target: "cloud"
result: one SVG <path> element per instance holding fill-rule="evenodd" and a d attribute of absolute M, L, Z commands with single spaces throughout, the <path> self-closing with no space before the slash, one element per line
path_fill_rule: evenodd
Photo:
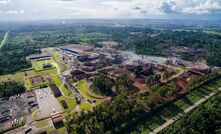
<path fill-rule="evenodd" d="M 0 14 L 9 14 L 10 15 L 19 14 L 21 14 L 19 15 L 24 14 L 24 10 L 10 10 L 6 11 L 0 11 Z"/>
<path fill-rule="evenodd" d="M 160 7 L 160 11 L 163 13 L 174 13 L 179 12 L 179 11 L 176 6 L 177 3 L 173 1 L 163 1 L 162 3 L 161 1 Z"/>
<path fill-rule="evenodd" d="M 0 4 L 8 4 L 10 0 L 0 0 Z"/>
<path fill-rule="evenodd" d="M 217 14 L 215 13 L 220 14 L 221 12 L 221 1 L 211 0 L 202 0 L 202 2 L 200 2 L 200 3 L 196 5 L 191 7 L 187 7 L 183 9 L 183 13 L 188 13 L 203 14 L 210 14 L 212 13 Z"/>
<path fill-rule="evenodd" d="M 1 19 L 4 19 L 1 15 L 3 14 L 10 14 L 13 15 L 20 14 L 21 17 L 19 19 L 46 19 L 79 18 L 147 18 L 151 16 L 159 16 L 166 15 L 164 16 L 175 15 L 183 16 L 188 15 L 204 15 L 202 14 L 211 15 L 221 15 L 221 0 L 0 0 L 0 10 L 1 10 L 0 14 Z M 4 15 L 6 20 L 8 18 Z"/>
<path fill-rule="evenodd" d="M 216 14 L 220 14 L 221 12 L 221 1 L 217 0 L 178 0 L 180 1 L 172 0 L 167 0 L 165 1 L 161 1 L 160 5 L 160 9 L 162 13 L 175 13 L 192 14 L 212 14 L 210 13 Z"/>

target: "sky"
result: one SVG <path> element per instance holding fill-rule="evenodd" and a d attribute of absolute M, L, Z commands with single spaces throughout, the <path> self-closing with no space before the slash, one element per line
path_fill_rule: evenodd
<path fill-rule="evenodd" d="M 67 19 L 90 18 L 104 18 L 123 19 L 135 19 L 139 18 L 146 19 L 208 19 L 206 20 L 215 19 L 221 19 L 221 0 L 0 0 L 0 21 L 7 21 L 22 20 L 20 21 L 29 20 L 40 20 L 63 19 Z"/>

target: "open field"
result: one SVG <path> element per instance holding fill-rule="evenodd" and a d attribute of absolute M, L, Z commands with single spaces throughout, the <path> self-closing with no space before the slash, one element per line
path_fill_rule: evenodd
<path fill-rule="evenodd" d="M 102 100 L 101 97 L 97 97 L 97 96 L 89 92 L 88 93 L 87 86 L 87 81 L 86 80 L 83 80 L 79 81 L 77 85 L 78 85 L 78 91 L 85 97 L 92 100 Z"/>
<path fill-rule="evenodd" d="M 49 84 L 53 82 L 55 84 L 58 86 L 60 86 L 62 82 L 59 77 L 60 76 L 56 75 L 50 76 L 50 80 L 46 81 L 43 81 L 36 84 L 33 84 L 32 80 L 30 79 L 39 77 L 43 77 L 46 75 L 37 75 L 35 76 L 29 77 L 25 77 L 25 84 L 27 89 L 29 90 L 35 88 L 39 88 L 44 86 L 48 86 Z"/>
<path fill-rule="evenodd" d="M 61 134 L 68 134 L 67 131 L 66 127 L 62 127 L 58 129 L 58 132 Z M 47 129 L 47 133 L 49 134 L 50 133 L 55 133 L 56 129 L 53 127 L 51 127 Z"/>
<path fill-rule="evenodd" d="M 202 86 L 191 92 L 186 95 L 178 100 L 161 109 L 157 111 L 156 111 L 150 115 L 148 115 L 138 122 L 136 124 L 131 130 L 135 130 L 131 133 L 138 133 L 136 132 L 143 133 L 150 133 L 151 131 L 165 123 L 167 119 L 171 118 L 175 116 L 180 113 L 184 112 L 184 108 L 185 109 L 191 106 L 203 97 L 207 95 L 215 90 L 219 87 L 221 86 L 221 79 L 218 79 L 206 85 Z"/>
<path fill-rule="evenodd" d="M 39 109 L 35 111 L 32 113 L 32 119 L 36 121 L 37 120 L 39 119 Z"/>
<path fill-rule="evenodd" d="M 49 123 L 45 121 L 41 121 L 43 122 L 39 122 L 35 124 L 36 129 L 37 128 L 41 128 L 47 126 L 48 126 Z"/>
<path fill-rule="evenodd" d="M 91 105 L 87 103 L 82 103 L 80 106 L 80 110 L 83 110 L 81 111 L 86 110 L 90 110 L 91 109 Z"/>
<path fill-rule="evenodd" d="M 44 70 L 43 65 L 44 64 L 50 63 L 51 64 L 55 62 L 50 58 L 41 60 L 32 61 L 32 65 L 35 70 L 38 71 Z"/>
<path fill-rule="evenodd" d="M 64 85 L 63 83 L 60 87 L 60 89 L 65 96 L 74 97 L 74 94 L 68 89 L 67 89 Z"/>
<path fill-rule="evenodd" d="M 61 60 L 60 56 L 58 52 L 54 50 L 52 50 L 49 52 L 53 55 L 53 59 L 57 64 L 58 62 L 59 69 L 60 67 L 61 72 L 63 72 L 69 68 L 69 65 L 61 61 Z"/>
<path fill-rule="evenodd" d="M 31 76 L 40 75 L 47 74 L 54 75 L 52 74 L 57 74 L 57 70 L 56 68 L 52 68 L 50 69 L 44 70 L 36 72 L 34 69 L 30 69 L 26 71 L 21 71 L 13 74 L 3 75 L 0 76 L 0 82 L 14 81 L 22 83 L 24 82 L 24 77 Z"/>
<path fill-rule="evenodd" d="M 74 98 L 69 97 L 65 96 L 61 96 L 56 99 L 60 102 L 62 100 L 63 100 L 67 103 L 68 109 L 66 110 L 70 111 L 74 109 L 77 104 L 76 99 Z"/>

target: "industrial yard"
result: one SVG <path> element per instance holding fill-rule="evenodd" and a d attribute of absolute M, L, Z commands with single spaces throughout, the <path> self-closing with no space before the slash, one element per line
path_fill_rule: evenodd
<path fill-rule="evenodd" d="M 76 113 L 84 111 L 91 110 L 98 105 L 105 101 L 108 101 L 115 97 L 118 93 L 116 90 L 116 86 L 117 80 L 120 76 L 125 75 L 129 78 L 132 83 L 133 90 L 131 91 L 134 95 L 144 93 L 150 93 L 150 86 L 161 84 L 166 85 L 175 84 L 177 88 L 172 90 L 178 94 L 182 94 L 187 90 L 189 82 L 196 79 L 200 76 L 206 75 L 216 71 L 216 69 L 202 64 L 195 64 L 174 58 L 170 58 L 166 59 L 155 57 L 151 60 L 142 56 L 134 55 L 130 53 L 126 53 L 107 46 L 100 48 L 79 44 L 73 44 L 54 48 L 46 48 L 42 50 L 42 54 L 28 56 L 26 60 L 30 60 L 32 64 L 32 68 L 19 73 L 24 77 L 23 81 L 26 87 L 26 92 L 22 94 L 1 100 L 0 104 L 1 110 L 1 124 L 2 132 L 8 131 L 12 129 L 16 129 L 16 125 L 21 127 L 18 131 L 23 131 L 28 133 L 33 131 L 35 133 L 44 131 L 49 132 L 61 131 L 66 132 L 64 124 L 67 113 Z M 94 79 L 101 76 L 111 81 L 111 94 L 100 94 L 100 92 L 96 92 L 97 87 L 94 87 L 93 83 Z M 161 99 L 168 102 L 176 96 L 169 96 Z"/>

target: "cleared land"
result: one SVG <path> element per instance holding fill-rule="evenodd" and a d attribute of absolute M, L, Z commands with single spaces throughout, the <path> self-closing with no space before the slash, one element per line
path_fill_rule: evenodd
<path fill-rule="evenodd" d="M 52 113 L 57 112 L 62 112 L 63 110 L 61 106 L 56 99 L 53 94 L 49 87 L 47 88 L 35 90 L 35 93 L 37 97 L 37 101 L 39 105 L 39 116 L 40 118 L 49 117 Z"/>

